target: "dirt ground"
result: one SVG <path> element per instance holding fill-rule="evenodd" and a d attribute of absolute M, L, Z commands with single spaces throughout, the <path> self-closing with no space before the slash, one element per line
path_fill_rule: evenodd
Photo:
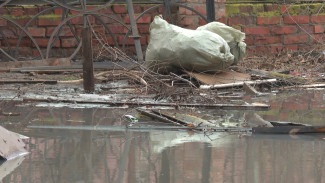
<path fill-rule="evenodd" d="M 312 50 L 302 51 L 291 51 L 281 52 L 277 54 L 273 55 L 263 56 L 247 56 L 237 65 L 245 69 L 257 69 L 262 70 L 271 71 L 305 77 L 309 78 L 311 77 L 324 78 L 325 72 L 325 45 L 321 45 L 316 47 Z M 72 72 L 63 72 L 47 74 L 32 72 L 21 73 L 17 72 L 0 72 L 0 76 L 2 81 L 7 80 L 53 80 L 60 81 L 77 80 L 82 78 L 82 71 L 77 72 L 76 71 Z M 97 71 L 95 74 L 100 72 Z"/>

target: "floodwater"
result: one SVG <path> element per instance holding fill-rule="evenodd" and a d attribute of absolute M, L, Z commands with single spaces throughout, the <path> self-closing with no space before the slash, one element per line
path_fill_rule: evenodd
<path fill-rule="evenodd" d="M 79 105 L 72 104 L 68 106 L 43 104 L 24 104 L 2 103 L 2 108 L 7 112 L 20 113 L 20 116 L 0 116 L 1 125 L 8 129 L 30 137 L 26 142 L 29 154 L 13 163 L 1 164 L 0 169 L 0 182 L 7 183 L 11 182 L 34 183 L 68 183 L 72 182 L 81 183 L 123 182 L 127 183 L 138 182 L 158 182 L 162 183 L 173 182 L 196 183 L 202 182 L 257 183 L 279 182 L 288 183 L 318 183 L 325 182 L 325 135 L 261 135 L 218 133 L 202 133 L 187 131 L 155 130 L 153 124 L 166 127 L 166 124 L 155 122 L 148 118 L 138 115 L 134 109 L 122 108 L 111 108 L 107 106 Z M 271 104 L 271 111 L 261 111 L 255 112 L 268 121 L 287 121 L 305 123 L 316 125 L 325 125 L 325 90 L 314 91 L 290 92 L 258 99 L 246 98 L 250 102 L 254 100 Z M 255 111 L 196 110 L 199 114 L 206 113 L 216 119 L 232 122 L 244 120 L 243 114 Z M 124 128 L 127 122 L 123 116 L 129 114 L 140 117 L 139 123 L 134 125 L 153 127 L 153 129 L 139 130 L 131 130 Z M 4 175 L 2 171 L 9 167 L 10 171 Z"/>

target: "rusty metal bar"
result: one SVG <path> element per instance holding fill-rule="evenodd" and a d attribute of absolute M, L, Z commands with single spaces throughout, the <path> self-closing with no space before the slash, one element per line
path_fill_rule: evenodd
<path fill-rule="evenodd" d="M 140 40 L 141 36 L 139 36 L 137 25 L 134 17 L 134 13 L 132 0 L 127 0 L 127 4 L 128 12 L 130 19 L 131 28 L 132 32 L 132 36 L 131 36 L 134 40 L 136 51 L 137 56 L 139 61 L 143 61 L 143 55 Z"/>

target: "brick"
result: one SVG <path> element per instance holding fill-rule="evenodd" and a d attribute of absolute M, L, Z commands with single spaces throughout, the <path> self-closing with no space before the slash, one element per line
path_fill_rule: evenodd
<path fill-rule="evenodd" d="M 270 48 L 271 53 L 278 53 L 282 51 L 283 50 L 283 46 L 281 45 L 271 45 Z M 274 109 L 273 107 L 272 109 Z"/>
<path fill-rule="evenodd" d="M 312 35 L 312 39 L 313 43 L 322 43 L 322 45 L 325 40 L 325 35 L 323 34 L 314 34 L 316 35 Z"/>
<path fill-rule="evenodd" d="M 283 13 L 288 13 L 288 11 L 290 7 L 290 5 L 282 5 L 280 9 L 280 12 Z"/>
<path fill-rule="evenodd" d="M 298 50 L 298 45 L 286 45 L 285 48 L 285 50 L 296 50 L 294 51 Z"/>
<path fill-rule="evenodd" d="M 83 25 L 84 21 L 83 16 L 77 16 L 79 17 L 72 18 L 70 21 L 71 24 L 78 25 Z"/>
<path fill-rule="evenodd" d="M 18 32 L 17 34 L 16 30 L 12 29 L 4 28 L 6 29 L 1 29 L 1 30 L 7 38 L 14 38 L 18 36 Z"/>
<path fill-rule="evenodd" d="M 199 26 L 205 25 L 209 22 L 207 22 L 203 19 L 200 17 L 199 18 L 199 23 L 198 21 Z"/>
<path fill-rule="evenodd" d="M 134 13 L 142 13 L 142 9 L 141 5 L 137 4 L 135 4 L 133 5 Z"/>
<path fill-rule="evenodd" d="M 309 16 L 306 16 L 303 15 L 299 16 L 284 16 L 284 23 L 287 24 L 308 24 L 309 22 Z"/>
<path fill-rule="evenodd" d="M 206 7 L 202 5 L 198 5 L 200 6 L 194 6 L 194 10 L 195 10 L 199 13 L 204 16 L 207 14 L 206 9 Z M 195 14 L 194 11 L 193 14 Z"/>
<path fill-rule="evenodd" d="M 23 16 L 24 15 L 23 8 L 21 7 L 13 7 L 12 9 L 11 7 L 9 11 L 11 16 Z"/>
<path fill-rule="evenodd" d="M 39 47 L 46 48 L 48 44 L 49 39 L 47 38 L 35 38 L 35 40 L 37 43 Z M 60 41 L 61 40 L 57 39 L 53 46 L 54 47 L 60 47 Z M 35 47 L 35 45 L 32 46 Z"/>
<path fill-rule="evenodd" d="M 112 46 L 115 45 L 114 38 L 113 40 L 112 36 L 107 36 L 105 37 L 104 37 L 102 41 L 107 44 Z"/>
<path fill-rule="evenodd" d="M 255 51 L 256 54 L 259 55 L 264 55 L 269 54 L 269 50 L 267 46 L 256 46 Z"/>
<path fill-rule="evenodd" d="M 63 38 L 65 39 L 61 39 L 61 47 L 64 48 L 68 48 L 77 47 L 78 45 L 78 41 L 74 38 Z"/>
<path fill-rule="evenodd" d="M 43 15 L 53 15 L 54 13 L 54 11 L 53 10 L 49 11 L 47 9 L 51 7 L 50 6 L 46 6 L 42 5 L 44 6 L 38 6 L 38 11 L 40 12 L 44 10 L 46 10 L 48 11 L 43 12 L 42 16 Z"/>
<path fill-rule="evenodd" d="M 295 26 L 273 26 L 275 27 L 271 27 L 270 30 L 271 34 L 291 34 L 296 32 L 297 31 L 297 27 Z"/>
<path fill-rule="evenodd" d="M 239 8 L 239 12 L 242 13 L 246 13 L 251 14 L 252 12 L 253 7 L 249 5 L 244 6 L 246 5 L 241 6 L 237 7 Z"/>
<path fill-rule="evenodd" d="M 324 33 L 325 31 L 324 25 L 315 25 L 314 28 L 314 33 Z"/>
<path fill-rule="evenodd" d="M 22 16 L 24 17 L 15 17 L 14 19 L 16 22 L 17 23 L 23 26 L 27 24 L 27 21 L 28 23 L 31 19 L 31 17 L 26 17 Z M 36 25 L 36 21 L 34 21 L 30 23 L 29 26 L 33 26 Z M 7 22 L 7 25 L 10 26 L 16 26 L 9 22 Z"/>
<path fill-rule="evenodd" d="M 27 27 L 27 31 L 34 37 L 45 37 L 45 35 L 46 29 L 44 28 L 33 27 L 29 27 L 28 29 Z"/>
<path fill-rule="evenodd" d="M 138 30 L 140 34 L 149 34 L 149 30 L 150 26 L 148 25 L 140 25 L 142 24 L 138 25 Z"/>
<path fill-rule="evenodd" d="M 107 17 L 100 17 L 103 22 L 103 23 L 108 24 L 116 23 L 117 22 L 112 19 Z M 121 15 L 110 15 L 110 16 L 119 20 L 121 20 L 121 18 L 122 20 Z M 96 19 L 95 22 L 97 24 L 102 24 L 100 21 Z"/>
<path fill-rule="evenodd" d="M 62 37 L 69 37 L 73 36 L 73 34 L 70 29 L 69 27 L 62 27 L 61 31 L 59 36 Z M 56 27 L 47 27 L 46 32 L 46 36 L 49 37 L 51 36 Z"/>
<path fill-rule="evenodd" d="M 24 15 L 36 15 L 39 11 L 38 12 L 38 7 L 34 6 L 36 7 L 25 7 L 24 10 Z"/>
<path fill-rule="evenodd" d="M 307 33 L 313 34 L 314 32 L 314 26 L 310 25 L 300 25 L 298 28 L 298 33 L 306 34 Z"/>
<path fill-rule="evenodd" d="M 20 42 L 20 47 L 30 47 L 31 45 L 31 40 L 28 38 L 22 38 Z M 18 38 L 9 38 L 8 40 L 7 38 L 9 45 L 13 46 L 16 46 L 18 41 Z M 8 46 L 7 43 L 3 40 L 1 40 L 1 45 L 6 46 L 4 45 Z"/>
<path fill-rule="evenodd" d="M 137 23 L 141 23 L 139 24 L 144 23 L 151 23 L 151 15 L 147 14 L 144 14 L 143 16 L 138 19 Z M 124 23 L 130 24 L 128 23 L 130 23 L 130 19 L 129 15 L 126 15 L 124 19 Z"/>
<path fill-rule="evenodd" d="M 307 41 L 307 35 L 296 35 L 294 36 L 285 36 L 284 39 L 284 44 L 293 44 L 302 43 L 306 43 Z"/>
<path fill-rule="evenodd" d="M 54 26 L 52 25 L 56 26 L 60 24 L 61 22 L 61 17 L 53 17 L 49 18 L 40 16 L 38 19 L 38 25 L 41 26 L 52 26 L 50 25 Z"/>
<path fill-rule="evenodd" d="M 54 9 L 54 14 L 57 15 L 62 15 L 63 13 L 63 9 L 61 8 L 58 8 Z"/>
<path fill-rule="evenodd" d="M 0 15 L 4 15 L 8 14 L 8 10 L 6 8 L 2 7 L 1 9 L 0 7 Z"/>
<path fill-rule="evenodd" d="M 244 39 L 246 40 L 244 41 L 248 46 L 255 45 L 255 37 L 253 36 L 248 36 Z"/>
<path fill-rule="evenodd" d="M 144 11 L 154 6 L 150 5 L 143 5 L 143 11 Z M 148 12 L 152 13 L 156 13 L 157 11 L 157 9 L 155 9 Z"/>
<path fill-rule="evenodd" d="M 222 17 L 218 19 L 216 19 L 217 22 L 221 22 L 222 23 L 227 24 L 227 18 L 226 17 Z"/>
<path fill-rule="evenodd" d="M 225 9 L 216 9 L 216 19 L 220 18 L 221 17 L 226 17 L 226 13 Z"/>
<path fill-rule="evenodd" d="M 3 26 L 7 26 L 7 21 L 5 19 L 1 19 L 0 17 L 0 27 Z"/>
<path fill-rule="evenodd" d="M 122 14 L 127 13 L 127 9 L 126 5 L 113 5 L 112 8 L 113 12 L 118 14 Z"/>
<path fill-rule="evenodd" d="M 151 23 L 151 15 L 146 14 L 142 16 L 137 22 L 137 23 L 141 23 L 139 24 L 144 23 Z"/>
<path fill-rule="evenodd" d="M 257 45 L 263 45 L 272 44 L 281 43 L 281 37 L 279 36 L 263 36 L 261 37 L 256 37 L 255 40 L 256 40 L 255 43 Z"/>
<path fill-rule="evenodd" d="M 257 18 L 253 17 L 228 17 L 228 24 L 229 26 L 236 25 L 251 25 L 255 24 L 255 19 Z"/>
<path fill-rule="evenodd" d="M 183 17 L 180 22 L 180 25 L 191 26 L 189 25 L 194 25 L 195 23 L 193 17 Z"/>
<path fill-rule="evenodd" d="M 126 41 L 125 45 L 134 45 L 134 39 L 132 38 L 128 38 Z M 146 42 L 146 36 L 141 36 L 140 41 L 141 44 L 146 44 L 147 40 Z M 118 42 L 121 46 L 123 44 L 124 36 L 119 36 L 118 41 Z"/>
<path fill-rule="evenodd" d="M 107 6 L 109 7 L 106 7 L 102 9 L 99 10 L 100 13 L 105 14 L 112 14 L 113 10 L 112 12 L 111 6 Z"/>
<path fill-rule="evenodd" d="M 244 30 L 244 32 L 248 35 L 268 35 L 269 33 L 269 28 L 267 27 L 246 27 Z"/>
<path fill-rule="evenodd" d="M 279 9 L 279 5 L 264 5 L 264 8 L 266 12 L 274 11 L 278 11 Z"/>
<path fill-rule="evenodd" d="M 314 23 L 324 23 L 325 21 L 325 15 L 315 15 L 317 16 L 312 16 L 311 18 L 311 22 Z"/>
<path fill-rule="evenodd" d="M 282 20 L 282 17 L 278 16 L 280 17 L 257 17 L 257 25 L 269 25 L 280 24 Z"/>
<path fill-rule="evenodd" d="M 191 15 L 194 13 L 192 11 L 187 9 L 183 7 L 180 7 L 179 10 L 179 14 L 182 15 Z"/>
<path fill-rule="evenodd" d="M 124 34 L 126 33 L 128 29 L 122 25 L 110 25 L 108 26 L 113 34 Z M 108 31 L 107 32 L 108 34 Z"/>

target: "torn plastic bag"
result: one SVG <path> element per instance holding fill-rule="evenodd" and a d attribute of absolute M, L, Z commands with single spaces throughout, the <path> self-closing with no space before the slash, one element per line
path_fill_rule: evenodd
<path fill-rule="evenodd" d="M 244 56 L 246 52 L 246 44 L 243 42 L 245 38 L 245 33 L 219 22 L 212 22 L 202 26 L 198 27 L 197 30 L 205 30 L 210 31 L 217 34 L 223 38 L 228 44 L 230 48 L 230 52 L 234 55 L 234 61 L 233 65 L 238 63 Z"/>
<path fill-rule="evenodd" d="M 150 39 L 146 54 L 146 66 L 150 69 L 160 73 L 177 72 L 180 70 L 184 70 L 200 72 L 220 72 L 228 68 L 234 61 L 234 56 L 231 54 L 230 49 L 226 41 L 219 35 L 207 30 L 192 30 L 184 29 L 168 23 L 159 16 L 156 16 L 150 27 Z"/>

